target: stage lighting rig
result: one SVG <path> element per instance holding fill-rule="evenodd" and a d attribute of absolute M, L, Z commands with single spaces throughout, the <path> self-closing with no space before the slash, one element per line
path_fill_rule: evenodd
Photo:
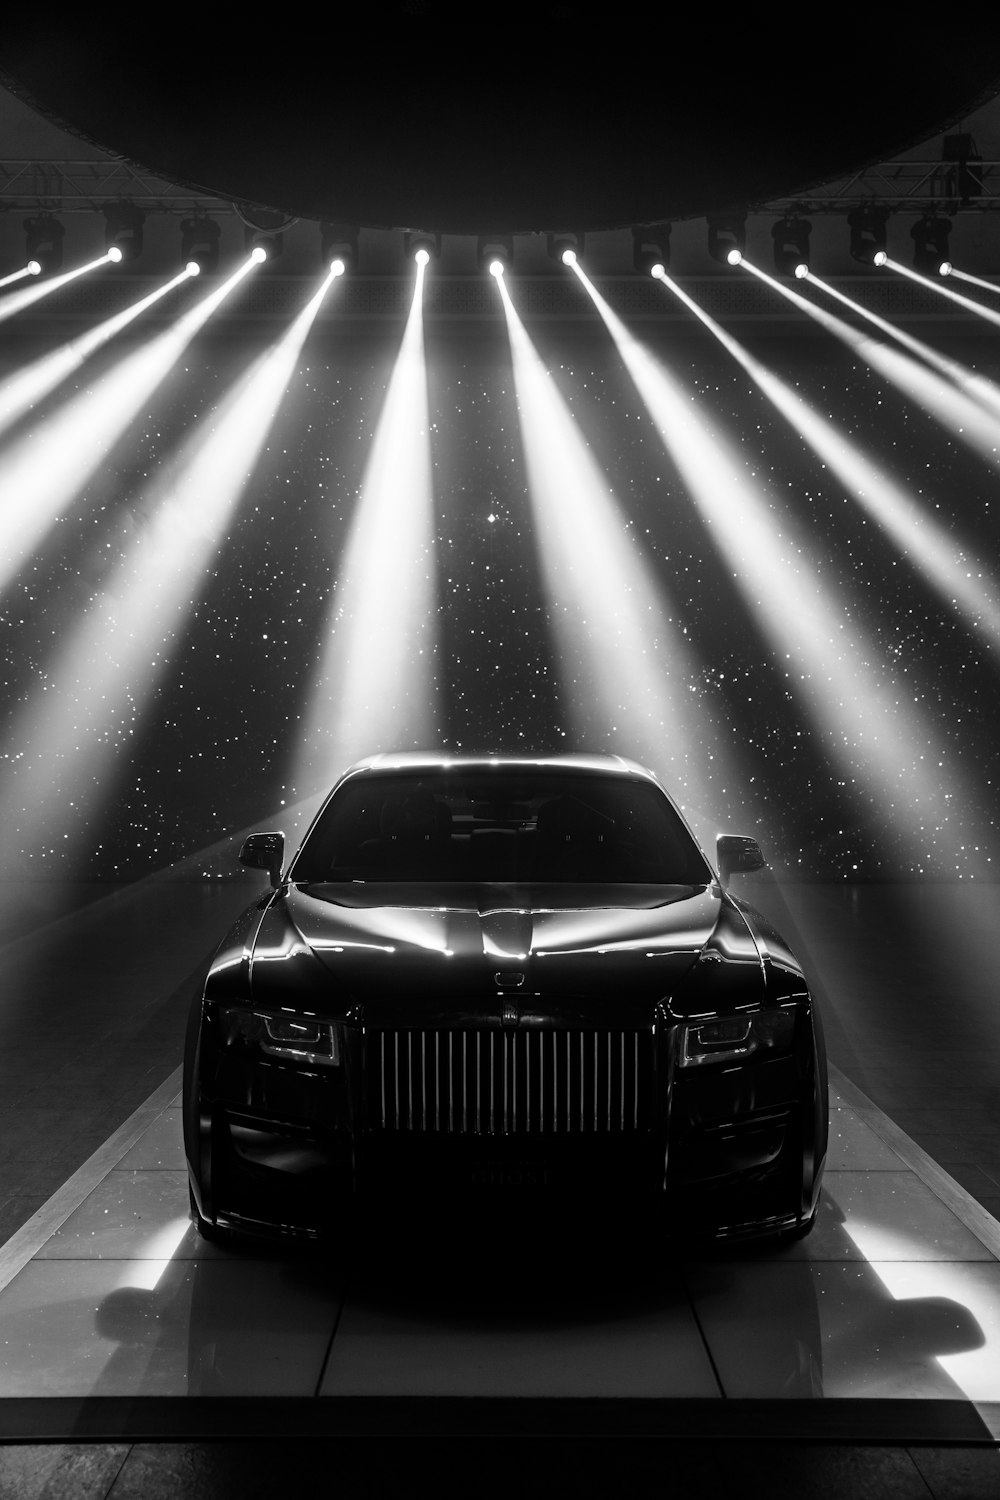
<path fill-rule="evenodd" d="M 489 270 L 495 261 L 508 271 L 513 265 L 513 237 L 508 235 L 481 235 L 477 241 L 477 264 L 480 271 Z"/>
<path fill-rule="evenodd" d="M 143 247 L 143 230 L 145 213 L 129 200 L 121 199 L 114 202 L 105 203 L 102 208 L 106 223 L 105 236 L 106 250 L 111 251 L 115 249 L 121 252 L 121 261 L 132 262 L 141 255 Z"/>
<path fill-rule="evenodd" d="M 585 243 L 585 234 L 568 232 L 549 232 L 546 237 L 547 254 L 553 259 L 565 264 L 573 264 L 582 257 Z"/>
<path fill-rule="evenodd" d="M 633 253 L 633 269 L 642 274 L 651 274 L 654 266 L 661 265 L 665 271 L 670 265 L 670 238 L 672 226 L 668 223 L 649 226 L 636 226 L 632 227 Z"/>
<path fill-rule="evenodd" d="M 26 243 L 26 256 L 29 263 L 35 262 L 40 268 L 40 274 L 51 274 L 61 268 L 63 255 L 62 243 L 65 232 L 64 226 L 52 215 L 44 211 L 23 221 Z"/>
<path fill-rule="evenodd" d="M 421 251 L 425 252 L 428 260 L 439 260 L 441 252 L 442 238 L 441 233 L 431 233 L 409 230 L 404 232 L 404 255 L 408 261 L 413 259 Z"/>
<path fill-rule="evenodd" d="M 737 265 L 743 257 L 746 241 L 746 211 L 736 210 L 707 215 L 708 250 L 711 257 L 722 264 Z"/>
<path fill-rule="evenodd" d="M 967 207 L 972 200 L 980 197 L 983 190 L 983 176 L 982 157 L 971 135 L 964 133 L 945 136 L 942 142 L 942 161 L 947 164 L 944 175 L 945 197 L 955 201 L 955 207 Z"/>
<path fill-rule="evenodd" d="M 220 225 L 205 214 L 195 213 L 193 217 L 182 219 L 181 224 L 181 260 L 184 265 L 196 264 L 200 273 L 210 274 L 216 271 L 219 257 Z"/>
<path fill-rule="evenodd" d="M 324 222 L 320 227 L 321 253 L 322 263 L 326 266 L 332 266 L 333 262 L 339 260 L 347 271 L 357 271 L 359 259 L 359 230 L 357 226 L 341 223 Z"/>
<path fill-rule="evenodd" d="M 772 230 L 774 265 L 780 275 L 801 277 L 808 270 L 809 244 L 812 225 L 794 211 L 774 223 Z"/>
<path fill-rule="evenodd" d="M 876 256 L 885 253 L 887 240 L 887 226 L 889 211 L 884 205 L 870 204 L 853 209 L 846 215 L 850 234 L 850 254 L 852 259 L 866 265 L 876 265 Z"/>
<path fill-rule="evenodd" d="M 911 228 L 911 235 L 914 241 L 914 268 L 924 274 L 938 273 L 942 264 L 949 262 L 949 238 L 952 225 L 950 219 L 929 211 Z"/>

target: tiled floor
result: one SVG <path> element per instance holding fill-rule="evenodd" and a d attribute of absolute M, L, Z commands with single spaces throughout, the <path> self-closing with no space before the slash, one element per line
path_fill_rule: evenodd
<path fill-rule="evenodd" d="M 990 1431 L 1000 1414 L 1000 1226 L 969 1228 L 965 1196 L 955 1187 L 946 1202 L 839 1093 L 833 1092 L 833 1148 L 819 1222 L 810 1238 L 789 1248 L 732 1251 L 694 1262 L 642 1259 L 628 1245 L 618 1266 L 588 1261 L 586 1244 L 576 1246 L 577 1263 L 543 1275 L 544 1243 L 529 1245 L 520 1265 L 507 1264 L 503 1284 L 482 1285 L 473 1247 L 449 1244 L 421 1259 L 399 1250 L 378 1266 L 350 1257 L 214 1247 L 200 1240 L 189 1220 L 178 1101 L 165 1102 L 130 1149 L 104 1171 L 97 1162 L 89 1192 L 0 1289 L 0 1397 L 191 1396 L 614 1398 L 939 1398 L 975 1402 Z"/>

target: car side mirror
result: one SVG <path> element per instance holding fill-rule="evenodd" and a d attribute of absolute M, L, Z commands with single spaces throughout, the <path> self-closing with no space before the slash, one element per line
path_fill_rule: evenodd
<path fill-rule="evenodd" d="M 280 830 L 250 834 L 242 845 L 239 855 L 239 862 L 249 867 L 266 870 L 272 886 L 276 888 L 281 885 L 281 870 L 284 859 L 284 834 Z"/>
<path fill-rule="evenodd" d="M 720 882 L 723 886 L 727 885 L 732 874 L 738 872 L 751 872 L 766 867 L 766 861 L 758 843 L 754 838 L 738 835 L 718 835 L 716 847 Z"/>

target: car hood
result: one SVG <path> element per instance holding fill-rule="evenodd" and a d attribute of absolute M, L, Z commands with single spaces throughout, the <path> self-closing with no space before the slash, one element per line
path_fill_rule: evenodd
<path fill-rule="evenodd" d="M 361 1008 L 368 1019 L 384 1011 L 445 1006 L 453 999 L 488 1001 L 495 1009 L 497 995 L 512 991 L 520 1001 L 605 996 L 625 985 L 630 999 L 645 1004 L 674 990 L 705 951 L 760 968 L 760 957 L 744 917 L 716 886 L 447 886 L 328 885 L 290 888 L 271 903 L 258 928 L 251 964 L 253 998 L 289 1000 L 290 990 L 336 998 L 337 1009 Z"/>

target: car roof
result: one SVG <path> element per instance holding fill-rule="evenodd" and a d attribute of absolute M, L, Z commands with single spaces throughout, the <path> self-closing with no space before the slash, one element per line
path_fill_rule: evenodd
<path fill-rule="evenodd" d="M 656 782 L 653 772 L 635 761 L 617 754 L 573 753 L 551 755 L 525 756 L 417 751 L 400 751 L 373 755 L 356 762 L 343 773 L 340 781 L 359 776 L 378 775 L 400 770 L 444 771 L 451 769 L 545 769 L 595 772 Z"/>

